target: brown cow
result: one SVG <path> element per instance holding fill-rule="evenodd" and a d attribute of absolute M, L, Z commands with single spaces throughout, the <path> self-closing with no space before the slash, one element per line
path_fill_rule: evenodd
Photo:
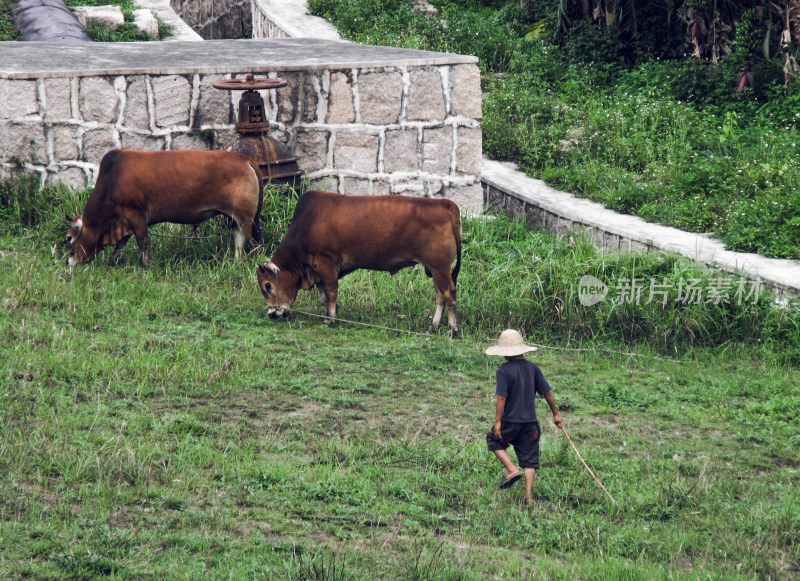
<path fill-rule="evenodd" d="M 260 265 L 257 271 L 258 284 L 268 304 L 268 316 L 273 319 L 287 315 L 300 288 L 308 290 L 315 286 L 322 292 L 328 315 L 327 324 L 335 321 L 338 279 L 357 269 L 387 271 L 393 274 L 403 268 L 420 263 L 434 280 L 436 291 L 436 311 L 432 321 L 432 329 L 437 330 L 446 304 L 451 337 L 458 332 L 456 312 L 456 284 L 461 262 L 461 224 L 458 206 L 450 200 L 400 196 L 348 196 L 328 192 L 310 191 L 300 198 L 286 236 L 280 244 L 272 259 Z M 450 268 L 455 259 L 455 265 L 451 274 Z"/>
<path fill-rule="evenodd" d="M 83 214 L 67 220 L 67 242 L 70 247 L 69 267 L 72 271 L 77 264 L 89 263 L 106 245 L 116 245 L 111 260 L 115 263 L 131 235 L 135 236 L 140 249 L 142 266 L 146 268 L 149 262 L 147 251 L 149 225 L 163 222 L 198 224 L 221 213 L 235 222 L 234 235 L 236 258 L 240 256 L 247 239 L 257 242 L 261 238 L 258 223 L 262 200 L 261 184 L 258 172 L 245 155 L 221 151 L 164 151 L 152 152 L 128 150 L 112 150 L 102 158 L 97 181 Z"/>

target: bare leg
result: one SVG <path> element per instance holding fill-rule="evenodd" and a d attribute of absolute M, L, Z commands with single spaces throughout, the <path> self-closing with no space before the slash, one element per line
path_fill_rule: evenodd
<path fill-rule="evenodd" d="M 132 235 L 127 235 L 118 241 L 116 245 L 115 244 L 115 249 L 109 260 L 109 265 L 117 265 L 119 261 L 121 253 L 128 242 L 131 236 Z"/>
<path fill-rule="evenodd" d="M 506 470 L 506 478 L 520 471 L 515 464 L 514 464 L 509 456 L 506 451 L 507 450 L 493 450 L 494 453 L 504 466 Z"/>
<path fill-rule="evenodd" d="M 533 488 L 536 477 L 536 469 L 530 468 L 524 468 L 525 484 L 525 501 L 529 504 L 533 503 Z"/>

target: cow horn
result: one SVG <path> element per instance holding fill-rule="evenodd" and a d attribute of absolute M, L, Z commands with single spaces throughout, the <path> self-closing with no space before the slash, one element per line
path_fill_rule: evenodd
<path fill-rule="evenodd" d="M 263 273 L 270 272 L 276 276 L 280 271 L 279 267 L 272 262 L 268 261 L 263 263 L 258 266 L 260 272 Z"/>
<path fill-rule="evenodd" d="M 271 272 L 276 275 L 280 272 L 280 268 L 271 261 L 270 261 L 266 264 L 266 268 Z"/>

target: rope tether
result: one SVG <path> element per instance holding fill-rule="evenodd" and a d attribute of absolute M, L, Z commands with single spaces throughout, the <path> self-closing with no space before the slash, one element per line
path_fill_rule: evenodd
<path fill-rule="evenodd" d="M 576 348 L 555 346 L 533 343 L 528 344 L 545 349 L 573 352 L 610 353 L 628 356 L 643 357 L 672 361 L 671 359 L 650 354 L 628 352 L 604 348 Z M 398 333 L 404 333 L 418 336 L 429 337 L 435 337 L 430 333 L 425 333 L 404 329 L 389 327 L 341 318 L 337 316 L 335 322 L 340 322 Z M 328 316 L 292 308 L 289 308 L 288 311 L 320 319 L 329 320 Z"/>

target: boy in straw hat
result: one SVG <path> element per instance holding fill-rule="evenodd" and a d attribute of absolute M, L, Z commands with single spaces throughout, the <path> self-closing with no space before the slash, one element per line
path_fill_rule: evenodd
<path fill-rule="evenodd" d="M 509 329 L 502 332 L 496 345 L 487 348 L 485 354 L 504 356 L 508 360 L 498 368 L 496 375 L 496 403 L 495 424 L 487 435 L 488 449 L 496 455 L 506 470 L 499 487 L 508 488 L 522 477 L 523 473 L 512 461 L 506 451 L 509 445 L 513 446 L 525 478 L 525 501 L 529 504 L 533 502 L 533 486 L 539 463 L 539 442 L 541 433 L 537 419 L 535 405 L 535 394 L 539 394 L 546 399 L 553 415 L 553 422 L 561 428 L 563 423 L 550 386 L 538 366 L 524 358 L 525 353 L 536 351 L 536 347 L 525 344 L 522 336 L 517 330 Z"/>

